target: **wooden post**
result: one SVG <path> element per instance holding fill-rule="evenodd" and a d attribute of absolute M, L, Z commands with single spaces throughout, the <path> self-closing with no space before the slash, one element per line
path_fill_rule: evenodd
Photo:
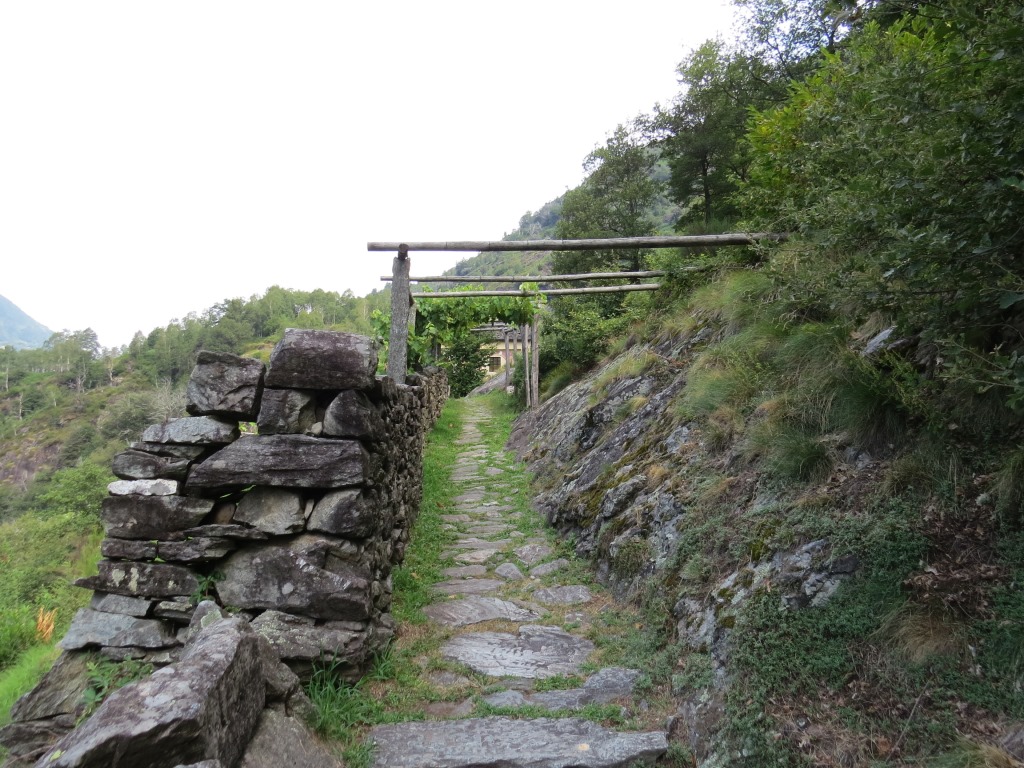
<path fill-rule="evenodd" d="M 524 390 L 525 390 L 527 408 L 532 408 L 533 403 L 532 394 L 532 382 L 530 358 L 530 351 L 527 332 L 527 326 L 520 326 L 520 334 L 522 349 Z"/>
<path fill-rule="evenodd" d="M 505 386 L 509 386 L 510 380 L 509 374 L 510 368 L 510 357 L 509 338 L 510 332 L 507 328 L 503 333 L 504 341 L 504 350 L 505 354 L 504 359 L 504 364 Z"/>
<path fill-rule="evenodd" d="M 397 255 L 393 261 L 393 269 L 390 334 L 386 374 L 399 384 L 404 384 L 408 365 L 408 346 L 410 307 L 412 303 L 409 278 L 410 272 L 410 261 L 408 257 L 408 249 L 404 243 L 398 246 Z"/>
<path fill-rule="evenodd" d="M 533 354 L 531 378 L 534 395 L 534 407 L 539 407 L 540 403 L 539 390 L 539 340 L 538 336 L 539 324 L 539 315 L 535 313 L 532 323 L 532 342 Z"/>

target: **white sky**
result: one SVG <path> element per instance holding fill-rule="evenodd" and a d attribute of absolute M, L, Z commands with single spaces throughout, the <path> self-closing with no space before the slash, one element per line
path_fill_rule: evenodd
<path fill-rule="evenodd" d="M 731 27 L 728 0 L 522 0 L 516 2 L 295 0 L 288 2 L 197 0 L 7 0 L 0 3 L 0 293 L 51 330 L 94 328 L 104 346 L 125 344 L 133 336 L 228 298 L 262 293 L 269 286 L 368 293 L 390 269 L 390 255 L 366 253 L 366 241 L 498 239 L 516 227 L 520 216 L 580 183 L 583 159 L 616 125 L 671 99 L 677 90 L 674 68 L 689 49 Z M 413 254 L 413 273 L 437 272 L 472 254 Z"/>

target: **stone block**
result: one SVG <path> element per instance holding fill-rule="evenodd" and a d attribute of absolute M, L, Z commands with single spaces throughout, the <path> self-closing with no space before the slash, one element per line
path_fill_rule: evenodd
<path fill-rule="evenodd" d="M 325 620 L 361 620 L 369 618 L 371 607 L 371 578 L 364 570 L 341 563 L 332 571 L 325 570 L 301 555 L 281 546 L 265 545 L 245 549 L 230 555 L 221 568 L 225 578 L 217 583 L 217 592 L 224 604 L 245 609 L 274 609 Z"/>
<path fill-rule="evenodd" d="M 265 389 L 257 422 L 259 433 L 263 435 L 282 434 L 302 434 L 310 430 L 316 420 L 316 399 L 313 393 L 291 389 Z"/>
<path fill-rule="evenodd" d="M 265 383 L 268 387 L 324 390 L 373 389 L 378 359 L 376 345 L 366 336 L 322 330 L 287 329 L 272 353 Z"/>
<path fill-rule="evenodd" d="M 342 489 L 325 494 L 316 504 L 307 523 L 307 528 L 312 531 L 319 531 L 344 537 L 359 539 L 367 537 L 372 533 L 378 513 L 364 493 L 358 489 Z"/>
<path fill-rule="evenodd" d="M 211 415 L 254 421 L 259 410 L 265 367 L 260 361 L 227 353 L 200 351 L 186 389 L 186 411 L 194 416 Z"/>
<path fill-rule="evenodd" d="M 327 440 L 298 435 L 272 435 L 247 437 L 224 448 L 194 467 L 185 485 L 188 490 L 212 490 L 243 487 L 250 485 L 328 489 L 362 484 L 368 477 L 369 463 L 367 452 L 356 440 Z"/>
<path fill-rule="evenodd" d="M 101 511 L 101 521 L 107 536 L 124 539 L 166 539 L 169 534 L 195 527 L 213 508 L 213 501 L 209 500 L 176 496 L 131 496 L 114 496 L 104 499 Z"/>
<path fill-rule="evenodd" d="M 257 487 L 244 494 L 238 504 L 233 518 L 235 522 L 245 523 L 272 535 L 285 535 L 301 532 L 305 526 L 305 512 L 304 497 L 299 493 L 279 488 Z"/>
<path fill-rule="evenodd" d="M 99 561 L 97 575 L 76 580 L 75 585 L 89 589 L 116 594 L 157 598 L 181 596 L 188 596 L 198 591 L 199 585 L 197 578 L 190 570 L 180 566 L 165 564 L 152 564 L 122 561 Z"/>
<path fill-rule="evenodd" d="M 221 445 L 230 443 L 237 439 L 240 433 L 236 423 L 224 421 L 208 416 L 175 418 L 165 423 L 152 425 L 145 430 L 142 437 L 144 442 L 192 445 Z"/>

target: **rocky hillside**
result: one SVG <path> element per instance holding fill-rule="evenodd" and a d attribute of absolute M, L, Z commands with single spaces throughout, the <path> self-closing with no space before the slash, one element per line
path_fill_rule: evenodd
<path fill-rule="evenodd" d="M 961 513 L 942 515 L 941 492 L 907 468 L 921 457 L 910 450 L 856 439 L 856 432 L 834 433 L 820 441 L 829 459 L 809 472 L 799 466 L 786 473 L 758 439 L 758 426 L 770 419 L 771 399 L 746 412 L 704 412 L 692 405 L 708 356 L 730 334 L 710 320 L 623 350 L 519 420 L 511 444 L 536 475 L 535 505 L 561 534 L 573 540 L 577 554 L 594 562 L 603 583 L 645 605 L 650 622 L 666 622 L 677 644 L 675 740 L 691 752 L 695 765 L 862 765 L 875 758 L 900 765 L 993 749 L 1024 758 L 1024 709 L 1022 705 L 1020 564 L 1009 543 L 993 544 L 991 476 L 963 474 L 956 494 L 969 501 Z M 943 762 L 947 765 L 1011 765 L 1007 763 Z"/>

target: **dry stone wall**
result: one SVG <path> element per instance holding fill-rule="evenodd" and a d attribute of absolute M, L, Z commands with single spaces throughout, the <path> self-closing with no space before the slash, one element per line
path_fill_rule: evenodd
<path fill-rule="evenodd" d="M 268 370 L 259 361 L 218 353 L 201 352 L 187 388 L 187 417 L 148 427 L 142 439 L 114 459 L 115 481 L 101 511 L 105 537 L 97 574 L 76 583 L 95 592 L 90 606 L 78 612 L 60 645 L 68 655 L 91 650 L 114 660 L 135 659 L 161 666 L 181 661 L 199 599 L 210 598 L 245 622 L 299 677 L 309 673 L 314 663 L 330 664 L 344 677 L 356 679 L 393 634 L 391 571 L 402 561 L 422 495 L 422 445 L 448 394 L 446 374 L 437 368 L 410 377 L 403 384 L 376 375 L 377 351 L 369 339 L 356 335 L 314 330 L 288 330 L 272 353 Z M 39 727 L 40 740 L 62 732 Z M 25 734 L 27 717 L 14 730 Z M 0 744 L 12 738 L 0 731 Z"/>

